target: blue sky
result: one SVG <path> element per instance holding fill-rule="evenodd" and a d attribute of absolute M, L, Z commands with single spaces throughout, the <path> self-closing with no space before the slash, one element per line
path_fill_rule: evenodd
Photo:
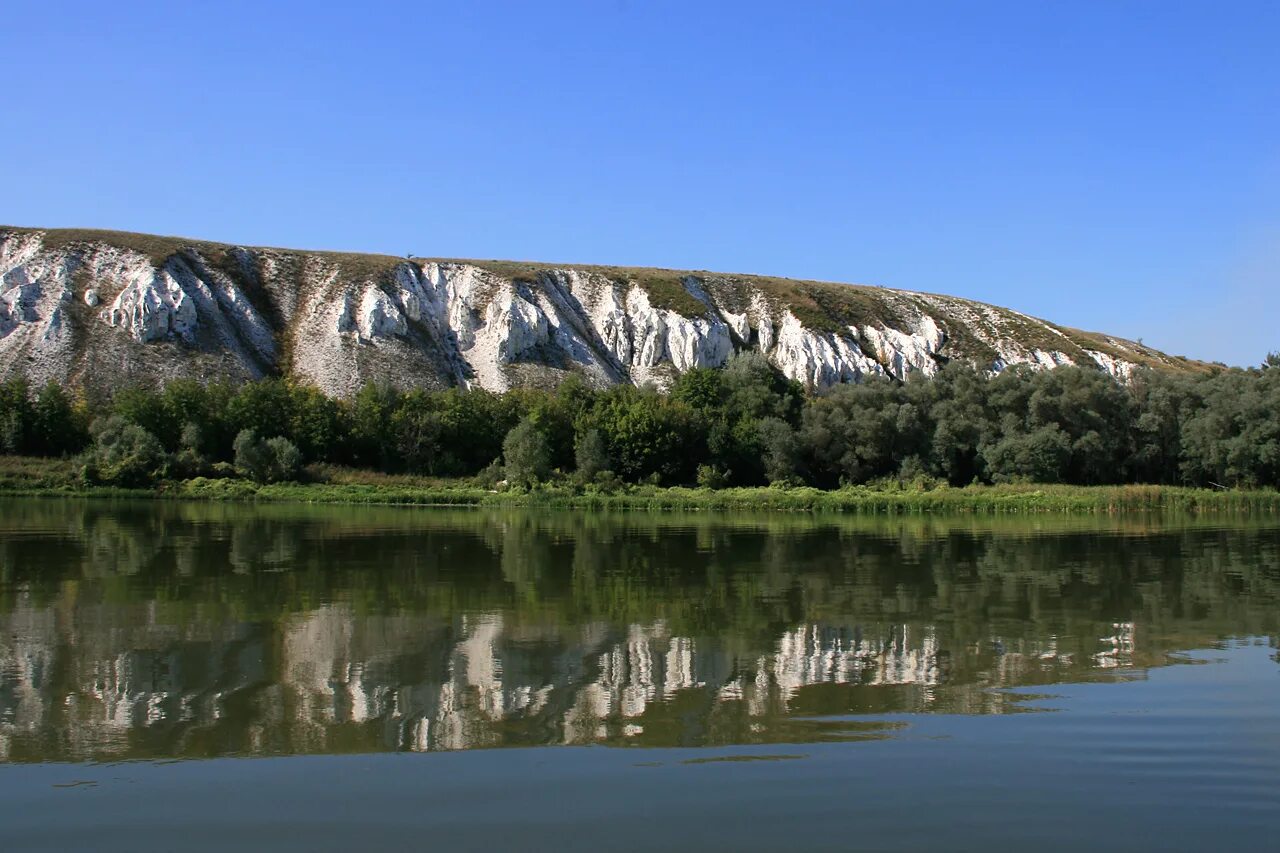
<path fill-rule="evenodd" d="M 979 2 L 707 3 L 624 0 L 572 3 L 40 3 L 17 0 L 6 5 L 4 109 L 0 114 L 1 221 L 23 225 L 106 227 L 256 244 L 417 254 L 699 268 L 860 282 L 954 294 L 1017 308 L 1064 324 L 1126 335 L 1181 355 L 1254 365 L 1280 343 L 1280 2 Z"/>

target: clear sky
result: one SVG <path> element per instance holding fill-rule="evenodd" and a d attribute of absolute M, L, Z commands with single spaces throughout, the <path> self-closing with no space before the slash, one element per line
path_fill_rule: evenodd
<path fill-rule="evenodd" d="M 3 107 L 0 112 L 0 221 L 21 225 L 105 227 L 255 244 L 416 254 L 698 268 L 869 283 L 953 294 L 1013 307 L 1057 322 L 1132 337 L 1181 355 L 1255 365 L 1280 339 L 1280 2 L 1036 2 L 643 2 L 181 3 L 59 3 L 8 0 L 3 17 Z"/>

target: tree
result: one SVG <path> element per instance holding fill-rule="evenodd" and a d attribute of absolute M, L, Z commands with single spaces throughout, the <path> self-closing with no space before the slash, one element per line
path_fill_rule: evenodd
<path fill-rule="evenodd" d="M 1132 395 L 1111 377 L 1095 369 L 1066 366 L 1036 373 L 1025 369 L 1009 369 L 989 382 L 988 404 L 998 429 L 989 429 L 980 449 L 992 479 L 1025 478 L 1080 484 L 1112 483 L 1122 479 L 1132 456 L 1134 409 Z M 1066 456 L 1057 465 L 1058 448 L 1066 447 Z"/>
<path fill-rule="evenodd" d="M 392 417 L 400 402 L 400 393 L 391 385 L 380 382 L 372 382 L 361 387 L 352 401 L 350 438 L 352 458 L 356 465 L 387 471 L 396 470 L 398 461 L 395 457 L 395 441 Z"/>
<path fill-rule="evenodd" d="M 176 440 L 179 451 L 182 446 L 182 434 L 188 424 L 194 424 L 200 432 L 201 452 L 229 460 L 236 431 L 228 424 L 227 419 L 231 401 L 238 390 L 227 382 L 202 383 L 194 380 L 182 379 L 167 383 L 160 395 L 160 407 L 165 424 L 157 435 L 170 451 L 175 449 L 172 443 Z"/>
<path fill-rule="evenodd" d="M 23 377 L 14 377 L 0 384 L 0 453 L 16 455 L 29 452 L 29 435 L 34 417 L 29 385 Z"/>
<path fill-rule="evenodd" d="M 238 433 L 234 442 L 234 465 L 239 475 L 258 482 L 266 482 L 269 474 L 271 461 L 265 442 L 260 440 L 253 429 L 243 429 Z"/>
<path fill-rule="evenodd" d="M 1055 424 L 1050 424 L 1030 433 L 1013 433 L 1003 438 L 984 452 L 991 475 L 996 482 L 1008 482 L 1023 481 L 1050 483 L 1062 482 L 1070 461 L 1072 448 L 1070 438 Z"/>
<path fill-rule="evenodd" d="M 444 449 L 443 437 L 445 426 L 440 413 L 434 409 L 434 398 L 419 389 L 402 395 L 396 408 L 391 417 L 391 425 L 400 466 L 411 472 L 433 475 L 438 474 Z"/>
<path fill-rule="evenodd" d="M 293 419 L 293 395 L 289 386 L 282 380 L 270 378 L 242 384 L 227 404 L 227 419 L 237 433 L 249 429 L 260 435 L 284 435 L 289 434 Z"/>
<path fill-rule="evenodd" d="M 166 409 L 161 394 L 150 388 L 130 386 L 117 390 L 111 400 L 111 413 L 141 427 L 163 443 L 166 437 L 175 442 L 178 438 L 181 422 L 175 424 Z"/>
<path fill-rule="evenodd" d="M 787 484 L 796 480 L 799 455 L 799 443 L 795 431 L 790 424 L 776 417 L 766 417 L 756 423 L 759 443 L 763 451 L 763 468 L 765 476 L 771 484 Z"/>
<path fill-rule="evenodd" d="M 994 426 L 987 398 L 990 381 L 970 365 L 957 362 L 945 366 L 929 383 L 917 382 L 909 383 L 906 388 L 908 396 L 920 410 L 929 413 L 924 427 L 927 433 L 927 450 L 922 454 L 929 464 L 930 469 L 945 478 L 953 485 L 964 485 L 985 476 L 984 463 L 979 450 Z"/>
<path fill-rule="evenodd" d="M 760 418 L 771 416 L 790 421 L 794 419 L 803 397 L 800 386 L 785 379 L 763 354 L 753 351 L 735 353 L 725 363 L 722 382 L 725 404 L 729 412 L 741 417 Z"/>
<path fill-rule="evenodd" d="M 508 434 L 503 443 L 503 454 L 507 479 L 513 484 L 531 487 L 549 478 L 551 471 L 551 452 L 546 437 L 531 418 L 526 418 L 516 425 Z"/>
<path fill-rule="evenodd" d="M 344 412 L 339 403 L 312 386 L 302 385 L 291 385 L 288 390 L 289 402 L 289 420 L 286 431 L 306 460 L 338 462 L 346 455 L 349 427 L 344 421 Z"/>
<path fill-rule="evenodd" d="M 698 464 L 707 457 L 705 421 L 686 405 L 649 389 L 638 389 L 631 386 L 618 386 L 600 395 L 590 415 L 583 418 L 582 429 L 597 428 L 603 437 L 616 470 L 625 479 L 634 482 L 655 477 L 666 482 L 692 482 Z"/>
<path fill-rule="evenodd" d="M 915 404 L 909 401 L 902 386 L 887 379 L 872 379 L 860 385 L 837 386 L 827 395 L 813 399 L 803 412 L 800 445 L 818 484 L 830 487 L 840 482 L 859 483 L 895 474 L 906 457 L 919 452 L 925 440 L 926 426 Z"/>
<path fill-rule="evenodd" d="M 264 441 L 251 429 L 245 429 L 238 434 L 234 443 L 236 469 L 242 476 L 260 483 L 280 482 L 295 479 L 300 471 L 302 462 L 301 451 L 285 437 L 277 436 Z"/>
<path fill-rule="evenodd" d="M 610 469 L 610 462 L 604 441 L 598 429 L 591 428 L 576 436 L 575 444 L 575 467 L 578 478 L 585 483 L 593 480 L 601 473 Z"/>
<path fill-rule="evenodd" d="M 58 384 L 51 381 L 40 389 L 33 402 L 28 452 L 45 456 L 65 456 L 82 451 L 89 437 L 80 412 L 75 407 L 69 394 Z"/>
<path fill-rule="evenodd" d="M 503 442 L 507 434 L 523 416 L 520 405 L 513 399 L 480 389 L 455 389 L 434 395 L 436 409 L 439 413 L 441 429 L 440 439 L 441 453 L 437 466 L 438 473 L 456 475 L 471 474 L 479 471 L 501 455 Z"/>
<path fill-rule="evenodd" d="M 694 409 L 706 413 L 718 411 L 723 403 L 724 382 L 723 384 L 724 371 L 711 368 L 693 368 L 679 375 L 673 384 L 670 395 L 673 399 L 684 403 Z"/>

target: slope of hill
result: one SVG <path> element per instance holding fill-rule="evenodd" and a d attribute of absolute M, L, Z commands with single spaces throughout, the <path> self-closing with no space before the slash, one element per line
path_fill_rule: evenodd
<path fill-rule="evenodd" d="M 245 379 L 282 374 L 312 383 L 332 395 L 349 395 L 370 379 L 430 388 L 467 384 L 497 391 L 517 386 L 546 386 L 576 372 L 595 385 L 652 382 L 662 386 L 681 370 L 721 364 L 735 350 L 758 349 L 786 375 L 816 389 L 873 375 L 932 375 L 949 360 L 965 360 L 994 372 L 1019 363 L 1045 368 L 1068 364 L 1092 365 L 1122 379 L 1140 367 L 1197 372 L 1209 366 L 1113 337 L 1066 328 L 1006 309 L 952 297 L 883 288 L 699 271 L 381 256 L 234 246 L 197 240 L 107 231 L 34 229 L 0 226 L 0 376 L 24 375 L 36 382 L 56 379 L 99 390 L 131 383 L 155 385 L 174 377 Z"/>

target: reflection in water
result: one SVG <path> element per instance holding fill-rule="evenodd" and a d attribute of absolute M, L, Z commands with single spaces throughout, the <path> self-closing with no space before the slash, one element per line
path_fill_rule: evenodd
<path fill-rule="evenodd" d="M 894 725 L 867 717 L 901 712 L 1002 713 L 1020 709 L 1018 695 L 992 688 L 1105 678 L 1134 678 L 1172 652 L 1243 634 L 1276 636 L 1280 593 L 1280 533 L 1274 525 L 1139 522 L 819 519 L 806 517 L 666 516 L 6 501 L 0 513 L 0 760 L 33 760 L 452 749 L 557 743 L 672 745 L 795 742 L 887 736 Z"/>

